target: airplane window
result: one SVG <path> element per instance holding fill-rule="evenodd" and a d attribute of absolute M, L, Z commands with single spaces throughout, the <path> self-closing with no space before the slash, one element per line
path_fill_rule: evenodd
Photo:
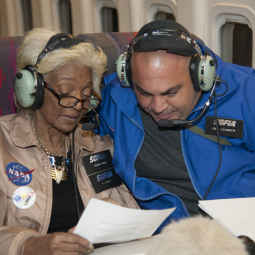
<path fill-rule="evenodd" d="M 174 20 L 175 22 L 175 17 L 174 15 L 170 13 L 166 13 L 158 11 L 155 15 L 154 21 L 155 20 L 167 19 Z"/>
<path fill-rule="evenodd" d="M 72 34 L 72 23 L 71 6 L 71 2 L 68 0 L 60 0 L 59 3 L 60 21 L 62 31 Z"/>
<path fill-rule="evenodd" d="M 221 56 L 224 61 L 244 66 L 252 66 L 252 30 L 247 24 L 243 24 L 235 22 L 226 22 L 221 28 Z"/>
<path fill-rule="evenodd" d="M 173 8 L 172 7 L 174 6 L 170 6 L 161 4 L 153 4 L 149 6 L 148 11 L 148 21 L 157 20 L 165 19 L 176 20 L 174 15 L 175 13 Z"/>
<path fill-rule="evenodd" d="M 118 24 L 118 14 L 116 9 L 114 8 L 104 7 L 101 9 L 102 21 L 102 28 L 103 32 L 117 32 L 119 31 Z"/>
<path fill-rule="evenodd" d="M 31 30 L 33 27 L 32 15 L 31 0 L 21 0 L 21 4 L 23 17 L 23 24 L 24 32 Z"/>
<path fill-rule="evenodd" d="M 233 39 L 233 63 L 245 66 L 252 66 L 252 31 L 248 25 L 244 24 L 240 24 L 236 23 L 234 28 Z"/>

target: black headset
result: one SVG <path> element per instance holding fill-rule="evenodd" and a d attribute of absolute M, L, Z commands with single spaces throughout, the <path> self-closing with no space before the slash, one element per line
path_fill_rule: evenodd
<path fill-rule="evenodd" d="M 58 33 L 50 38 L 46 46 L 43 50 L 38 56 L 36 63 L 32 67 L 30 64 L 16 74 L 15 89 L 16 98 L 21 106 L 25 108 L 31 107 L 34 110 L 41 108 L 43 104 L 44 98 L 44 82 L 42 74 L 38 73 L 37 70 L 39 66 L 41 60 L 50 52 L 57 49 L 62 48 L 69 48 L 74 45 L 85 42 L 81 39 L 69 34 L 63 33 Z"/>
<path fill-rule="evenodd" d="M 146 44 L 148 45 L 153 37 L 164 37 L 164 40 L 158 41 L 156 45 L 154 40 L 153 50 L 167 50 L 167 51 L 179 55 L 183 54 L 178 54 L 182 49 L 183 45 L 186 47 L 192 47 L 192 50 L 196 52 L 191 58 L 189 68 L 190 76 L 196 92 L 203 91 L 208 91 L 212 89 L 213 84 L 215 77 L 215 62 L 209 52 L 207 52 L 203 55 L 200 48 L 195 40 L 192 39 L 190 35 L 182 31 L 177 29 L 168 28 L 160 28 L 155 27 L 144 31 L 143 34 L 134 38 L 127 47 L 126 52 L 119 56 L 117 63 L 117 74 L 120 81 L 122 85 L 127 87 L 132 86 L 131 58 L 132 56 L 133 46 L 138 42 L 143 39 L 150 41 Z M 142 49 L 138 51 L 153 51 L 146 49 Z M 175 41 L 174 46 L 172 46 L 173 40 Z"/>

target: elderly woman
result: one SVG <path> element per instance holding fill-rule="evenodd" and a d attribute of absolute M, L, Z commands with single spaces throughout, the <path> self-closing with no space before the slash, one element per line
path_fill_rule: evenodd
<path fill-rule="evenodd" d="M 0 117 L 0 164 L 1 168 L 0 179 L 0 239 L 1 247 L 0 254 L 22 255 L 41 254 L 77 254 L 92 253 L 93 245 L 83 238 L 68 231 L 77 224 L 80 214 L 91 198 L 97 198 L 123 206 L 134 208 L 138 208 L 137 204 L 125 186 L 117 179 L 110 188 L 97 188 L 90 173 L 96 170 L 95 165 L 88 165 L 94 161 L 100 162 L 102 158 L 110 163 L 114 145 L 108 136 L 100 137 L 92 131 L 84 131 L 77 126 L 84 114 L 91 112 L 101 102 L 98 95 L 101 78 L 106 66 L 106 56 L 100 49 L 73 36 L 61 33 L 57 34 L 51 31 L 43 29 L 34 29 L 25 36 L 17 54 L 17 62 L 18 70 L 15 91 L 17 103 L 22 109 L 17 114 Z"/>

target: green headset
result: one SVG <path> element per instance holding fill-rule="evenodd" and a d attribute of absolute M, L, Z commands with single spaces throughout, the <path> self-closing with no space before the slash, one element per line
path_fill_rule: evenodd
<path fill-rule="evenodd" d="M 186 52 L 191 52 L 184 55 L 191 55 L 191 59 L 189 67 L 190 76 L 194 87 L 195 91 L 208 91 L 212 89 L 213 84 L 215 77 L 215 62 L 209 52 L 207 52 L 203 55 L 200 48 L 195 40 L 193 40 L 189 34 L 181 30 L 174 28 L 167 28 L 156 27 L 143 30 L 142 34 L 139 32 L 137 35 L 130 43 L 127 47 L 126 52 L 120 55 L 117 62 L 117 75 L 122 85 L 128 87 L 132 86 L 131 58 L 134 45 L 139 44 L 135 51 L 147 51 L 164 50 L 181 56 L 184 48 Z"/>
<path fill-rule="evenodd" d="M 39 109 L 43 105 L 44 97 L 44 82 L 42 74 L 38 73 L 37 70 L 39 66 L 41 60 L 50 52 L 57 49 L 62 48 L 69 48 L 74 45 L 76 45 L 80 43 L 84 43 L 84 41 L 80 39 L 69 34 L 59 33 L 51 37 L 43 51 L 39 54 L 36 62 L 34 66 L 29 65 L 27 66 L 16 74 L 15 87 L 15 94 L 17 99 L 19 103 L 22 107 L 27 108 L 31 107 L 34 110 Z"/>

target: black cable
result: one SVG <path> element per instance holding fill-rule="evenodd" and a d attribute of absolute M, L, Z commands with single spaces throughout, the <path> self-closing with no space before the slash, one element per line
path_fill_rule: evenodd
<path fill-rule="evenodd" d="M 227 82 L 221 79 L 220 78 L 220 82 L 221 82 L 225 83 L 226 87 L 227 87 L 225 91 L 226 92 L 221 93 L 223 94 L 217 95 L 215 96 L 218 97 L 219 97 L 224 95 L 224 93 L 225 95 L 228 90 L 228 86 Z"/>
<path fill-rule="evenodd" d="M 78 221 L 80 217 L 79 205 L 78 202 L 77 187 L 77 183 L 76 178 L 74 172 L 75 157 L 75 153 L 74 138 L 74 134 L 75 130 L 74 128 L 72 135 L 72 143 L 73 153 L 73 157 L 71 161 L 72 163 L 72 169 L 73 179 L 75 192 L 75 196 L 77 208 L 78 216 Z M 76 175 L 77 177 L 77 174 Z"/>
<path fill-rule="evenodd" d="M 215 115 L 216 129 L 218 145 L 219 145 L 220 156 L 218 165 L 217 170 L 212 181 L 209 186 L 204 197 L 203 196 L 203 200 L 205 200 L 217 176 L 221 165 L 222 155 L 222 151 L 219 134 L 219 128 L 217 116 L 217 104 L 216 97 L 219 97 L 225 95 L 228 90 L 228 85 L 226 81 L 220 79 L 220 82 L 224 82 L 227 88 L 226 88 L 225 92 L 219 95 L 216 95 L 216 92 L 214 91 L 215 107 Z M 215 61 L 215 69 L 217 69 L 218 65 L 217 57 L 216 56 L 214 52 L 210 50 L 207 50 L 205 45 L 199 42 L 196 43 L 199 44 L 204 49 L 205 53 L 204 55 L 210 53 L 208 54 L 212 54 Z"/>
<path fill-rule="evenodd" d="M 222 150 L 220 140 L 219 133 L 219 129 L 217 115 L 217 109 L 216 94 L 214 90 L 215 106 L 215 114 L 216 130 L 218 143 L 220 152 L 220 156 L 217 170 L 211 183 L 209 187 L 206 192 L 205 197 L 204 195 L 203 200 L 205 200 L 215 180 L 217 176 L 221 165 L 222 155 Z"/>

